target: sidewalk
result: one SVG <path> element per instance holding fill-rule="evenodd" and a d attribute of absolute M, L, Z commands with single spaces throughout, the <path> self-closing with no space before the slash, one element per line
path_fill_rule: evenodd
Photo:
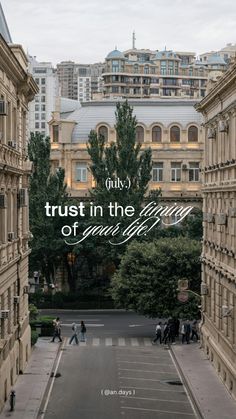
<path fill-rule="evenodd" d="M 55 343 L 49 343 L 50 338 L 39 338 L 33 350 L 27 367 L 23 374 L 19 376 L 16 383 L 13 387 L 16 393 L 15 411 L 10 412 L 9 399 L 6 403 L 0 416 L 0 419 L 3 419 L 11 417 L 17 419 L 36 419 L 53 367 L 59 348 L 59 344 Z"/>
<path fill-rule="evenodd" d="M 188 345 L 181 345 L 171 346 L 171 350 L 183 374 L 198 407 L 204 419 L 231 419 L 236 418 L 236 403 L 232 398 L 217 375 L 213 367 L 201 349 L 199 349 L 199 344 L 192 344 Z"/>

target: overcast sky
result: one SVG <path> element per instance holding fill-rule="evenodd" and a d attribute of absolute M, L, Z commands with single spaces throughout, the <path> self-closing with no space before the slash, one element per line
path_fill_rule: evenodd
<path fill-rule="evenodd" d="M 2 5 L 14 43 L 19 43 L 40 61 L 51 61 L 55 64 L 60 61 L 67 60 L 83 63 L 101 62 L 109 52 L 116 47 L 120 50 L 130 49 L 132 45 L 132 33 L 134 28 L 136 33 L 136 47 L 162 50 L 166 48 L 180 51 L 193 51 L 197 53 L 220 49 L 228 43 L 236 43 L 236 0 L 109 0 L 1 0 Z"/>

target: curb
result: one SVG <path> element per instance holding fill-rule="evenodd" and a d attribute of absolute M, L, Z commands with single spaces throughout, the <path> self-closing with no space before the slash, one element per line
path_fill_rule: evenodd
<path fill-rule="evenodd" d="M 177 358 L 170 344 L 169 346 L 169 350 L 176 366 L 177 370 L 186 389 L 189 397 L 196 413 L 197 415 L 197 419 L 205 419 L 201 411 L 200 405 L 197 399 L 195 398 L 193 390 L 191 384 L 184 374 L 181 368 Z"/>

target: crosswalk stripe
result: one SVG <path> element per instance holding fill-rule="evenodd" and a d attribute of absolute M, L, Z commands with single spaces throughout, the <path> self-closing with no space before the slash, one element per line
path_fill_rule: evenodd
<path fill-rule="evenodd" d="M 137 338 L 131 338 L 131 346 L 139 346 L 139 343 Z"/>
<path fill-rule="evenodd" d="M 87 342 L 85 341 L 81 341 L 83 342 L 79 341 L 79 345 L 82 346 L 86 346 L 87 344 Z"/>
<path fill-rule="evenodd" d="M 93 346 L 98 346 L 100 343 L 100 339 L 98 338 L 93 338 L 92 343 Z"/>
<path fill-rule="evenodd" d="M 118 338 L 118 345 L 121 346 L 125 346 L 125 338 Z"/>
<path fill-rule="evenodd" d="M 112 346 L 112 338 L 105 338 L 105 345 L 108 346 Z"/>
<path fill-rule="evenodd" d="M 145 338 L 144 339 L 144 345 L 147 346 L 152 346 L 152 344 L 150 340 L 151 339 Z"/>

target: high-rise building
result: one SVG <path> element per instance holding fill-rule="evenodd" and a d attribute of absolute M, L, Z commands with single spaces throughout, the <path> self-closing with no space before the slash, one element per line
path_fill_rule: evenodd
<path fill-rule="evenodd" d="M 38 86 L 38 93 L 35 97 L 33 101 L 29 105 L 29 128 L 31 132 L 39 132 L 45 135 L 49 135 L 48 122 L 51 118 L 52 113 L 55 108 L 55 104 L 56 98 L 59 94 L 59 87 L 57 74 L 51 63 L 45 62 L 37 62 L 34 57 L 29 56 L 29 71 L 33 76 Z"/>
<path fill-rule="evenodd" d="M 203 349 L 229 391 L 236 399 L 236 267 L 236 92 L 235 88 L 236 78 L 236 64 L 235 61 L 225 74 L 216 82 L 211 84 L 211 89 L 203 100 L 198 104 L 197 109 L 204 115 L 205 137 L 205 144 L 203 178 L 203 196 L 204 228 L 202 262 L 202 322 L 201 329 Z"/>
<path fill-rule="evenodd" d="M 71 99 L 78 100 L 82 102 L 92 100 L 94 94 L 103 92 L 103 82 L 102 73 L 104 68 L 104 64 L 100 63 L 90 64 L 77 64 L 73 62 L 69 61 L 67 62 L 62 62 L 57 65 L 57 71 L 59 80 L 60 90 L 60 96 Z"/>
<path fill-rule="evenodd" d="M 21 46 L 12 44 L 12 42 L 3 11 L 0 4 L 0 150 L 0 390 L 0 411 L 7 399 L 10 391 L 16 380 L 18 374 L 24 370 L 30 355 L 31 349 L 28 302 L 28 256 L 30 252 L 28 242 L 30 235 L 29 231 L 28 202 L 28 180 L 31 168 L 27 155 L 28 127 L 28 104 L 37 92 L 37 85 L 27 71 L 27 58 Z"/>
<path fill-rule="evenodd" d="M 207 63 L 203 63 L 195 59 L 195 53 L 191 52 L 175 52 L 171 50 L 156 51 L 152 51 L 148 49 L 136 49 L 134 44 L 132 49 L 122 52 L 116 49 L 107 54 L 105 68 L 103 75 L 104 81 L 104 98 L 111 98 L 123 97 L 128 98 L 176 98 L 199 99 L 204 97 L 206 92 L 206 85 L 209 74 L 214 71 L 220 74 L 226 69 L 226 64 L 224 61 L 214 65 Z"/>

